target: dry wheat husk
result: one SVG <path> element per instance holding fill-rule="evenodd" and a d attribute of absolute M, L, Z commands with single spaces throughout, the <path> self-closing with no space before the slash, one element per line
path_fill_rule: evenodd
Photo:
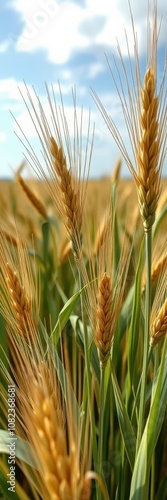
<path fill-rule="evenodd" d="M 167 333 L 167 299 L 166 299 L 163 304 L 161 308 L 158 313 L 157 317 L 154 321 L 151 327 L 150 344 L 151 347 L 154 347 L 158 342 L 164 338 Z"/>

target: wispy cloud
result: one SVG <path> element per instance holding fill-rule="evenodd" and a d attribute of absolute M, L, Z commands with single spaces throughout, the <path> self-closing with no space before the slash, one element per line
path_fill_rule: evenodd
<path fill-rule="evenodd" d="M 25 86 L 23 81 L 17 80 L 17 79 L 13 77 L 14 78 L 5 78 L 0 80 L 0 101 L 1 99 L 4 103 L 4 100 L 9 102 L 14 100 L 15 101 L 22 101 L 22 99 L 19 89 L 21 90 L 25 89 Z"/>
<path fill-rule="evenodd" d="M 128 35 L 130 51 L 133 50 L 133 39 L 129 7 L 125 0 L 115 0 L 115 2 L 91 0 L 87 0 L 79 5 L 73 1 L 35 0 L 11 0 L 10 5 L 18 12 L 23 24 L 23 28 L 16 45 L 18 51 L 29 52 L 44 49 L 49 60 L 56 63 L 63 64 L 69 60 L 73 55 L 78 53 L 83 50 L 88 50 L 94 46 L 98 47 L 111 48 L 115 50 L 118 38 L 123 56 L 127 54 L 127 48 L 124 30 L 126 30 Z M 135 21 L 135 25 L 138 35 L 139 51 L 143 50 L 145 42 L 145 38 L 143 32 L 146 20 L 146 4 L 145 0 L 138 2 L 131 0 L 131 5 L 133 14 Z M 166 0 L 161 0 L 159 3 L 159 19 L 166 11 Z M 162 29 L 160 36 L 166 43 L 166 31 Z M 162 22 L 165 24 L 165 17 Z"/>

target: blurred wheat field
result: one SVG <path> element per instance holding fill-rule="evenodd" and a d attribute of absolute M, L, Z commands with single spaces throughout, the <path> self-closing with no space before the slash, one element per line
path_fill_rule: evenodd
<path fill-rule="evenodd" d="M 31 204 L 27 199 L 23 191 L 16 181 L 0 180 L 0 198 L 1 212 L 4 218 L 4 208 L 9 213 L 17 213 L 20 219 L 20 225 L 23 221 L 23 228 L 22 228 L 26 235 L 28 231 L 28 220 L 31 228 L 31 222 L 33 223 L 38 217 Z M 109 203 L 111 192 L 111 177 L 103 177 L 105 178 L 93 179 L 89 179 L 88 184 L 87 192 L 86 209 L 93 219 L 97 214 L 99 222 Z M 117 209 L 124 219 L 128 218 L 128 224 L 131 225 L 131 219 L 133 220 L 135 207 L 137 210 L 137 198 L 135 186 L 132 180 L 120 178 L 117 193 Z M 40 197 L 44 202 L 50 211 L 56 213 L 56 208 L 48 194 L 46 189 L 45 182 L 33 179 L 25 179 L 25 182 L 29 185 L 34 192 L 40 195 Z M 164 177 L 162 180 L 162 196 L 163 198 L 167 189 L 167 181 Z M 27 221 L 27 228 L 24 222 L 24 217 Z M 111 170 L 111 176 L 112 174 L 112 168 Z M 97 204 L 97 199 L 98 201 L 98 207 Z"/>
<path fill-rule="evenodd" d="M 129 455 L 128 446 L 135 437 L 130 423 L 136 428 L 137 419 L 133 413 L 133 398 L 129 390 L 129 382 L 133 383 L 135 392 L 140 382 L 140 372 L 142 364 L 142 344 L 137 335 L 142 334 L 144 317 L 143 307 L 146 271 L 140 257 L 143 253 L 143 228 L 139 213 L 135 186 L 131 180 L 111 177 L 88 181 L 83 228 L 83 252 L 81 271 L 86 288 L 83 296 L 85 313 L 79 306 L 78 281 L 76 272 L 77 262 L 68 241 L 61 217 L 48 193 L 44 182 L 24 178 L 25 184 L 45 207 L 46 215 L 42 216 L 19 184 L 16 177 L 15 182 L 0 182 L 1 226 L 1 268 L 2 272 L 1 289 L 1 312 L 6 322 L 1 320 L 2 373 L 1 380 L 2 402 L 1 425 L 4 430 L 8 427 L 6 406 L 7 398 L 7 381 L 16 388 L 16 432 L 18 443 L 16 454 L 16 466 L 14 495 L 18 498 L 83 500 L 87 499 L 108 498 L 116 494 L 119 482 L 119 475 L 124 474 L 119 493 L 125 498 L 136 498 L 130 495 L 131 472 L 123 474 L 128 466 L 126 455 L 121 469 L 121 433 L 130 464 L 134 459 Z M 120 314 L 119 320 L 111 316 L 111 322 L 116 322 L 112 351 L 113 389 L 109 375 L 101 383 L 97 352 L 101 352 L 100 359 L 108 359 L 109 352 L 107 344 L 99 344 L 101 323 L 94 323 L 95 315 L 103 322 L 100 310 L 101 299 L 95 285 L 98 275 L 105 288 L 109 275 L 105 273 L 103 278 L 101 273 L 103 265 L 108 272 L 113 272 L 109 264 L 109 260 L 120 275 L 116 277 L 114 307 Z M 166 251 L 167 207 L 167 181 L 163 178 L 155 235 L 153 239 L 152 274 L 152 324 L 157 324 L 157 315 L 166 293 L 167 259 Z M 101 450 L 102 456 L 95 465 L 96 443 L 88 444 L 91 428 L 89 412 L 99 404 L 99 397 L 103 399 L 104 388 L 109 393 L 103 410 L 104 426 L 108 427 L 109 438 Z M 154 489 L 157 493 L 157 500 L 166 499 L 166 482 L 165 478 L 167 441 L 166 436 L 166 422 L 164 418 L 157 449 L 158 472 L 154 472 Z M 92 394 L 90 403 L 85 394 L 84 374 L 88 367 L 83 365 L 85 346 L 83 328 L 90 328 L 89 321 L 97 343 L 96 352 L 91 341 L 88 348 L 90 359 L 89 374 Z M 10 463 L 5 456 L 2 464 L 2 491 L 9 499 L 5 479 Z M 74 427 L 76 404 L 80 415 L 86 397 L 86 420 Z M 147 406 L 154 377 L 154 362 L 151 358 L 147 380 L 148 387 Z M 64 365 L 64 377 L 68 377 L 72 384 L 67 401 L 65 395 L 60 363 Z M 127 398 L 129 410 L 124 407 L 124 422 L 120 420 L 123 402 L 119 394 L 118 383 Z M 50 432 L 54 443 L 56 456 L 52 451 L 49 458 L 45 451 L 50 449 Z M 33 283 L 36 273 L 40 276 L 40 288 L 35 291 Z M 65 426 L 72 451 L 66 449 L 66 439 L 62 433 Z M 99 415 L 95 412 L 93 425 L 99 426 L 101 411 L 99 406 Z M 156 356 L 161 360 L 162 345 L 158 342 Z M 23 439 L 24 447 L 19 460 L 20 438 Z M 28 458 L 28 442 L 32 445 L 33 454 Z M 63 473 L 57 470 L 57 463 L 63 464 L 64 459 Z M 61 417 L 63 397 L 66 416 Z M 143 487 L 143 500 L 151 498 L 149 492 L 145 498 L 145 487 Z M 110 293 L 109 311 L 114 311 Z M 29 292 L 34 303 L 32 314 Z M 35 318 L 38 313 L 45 327 Z M 9 366 L 5 353 L 13 362 Z M 73 482 L 74 468 L 78 479 Z M 31 472 L 29 477 L 28 470 L 29 459 L 31 466 Z M 2 429 L 1 446 L 5 440 Z M 121 276 L 122 271 L 126 281 L 124 285 Z M 162 338 L 167 330 L 162 326 Z M 161 320 L 163 326 L 164 313 L 162 309 Z M 142 314 L 141 325 L 136 324 Z M 58 434 L 53 431 L 56 422 Z M 41 423 L 48 420 L 47 428 Z M 116 420 L 116 407 L 118 412 L 118 423 Z M 38 312 L 37 295 L 40 303 Z M 52 342 L 56 350 L 52 352 Z M 57 405 L 59 418 L 55 412 Z M 48 353 L 45 360 L 45 348 Z M 25 428 L 29 429 L 29 438 Z M 163 399 L 166 408 L 165 395 Z M 34 459 L 37 463 L 34 469 Z M 30 345 L 30 352 L 26 349 Z M 133 340 L 133 327 L 135 336 Z"/>

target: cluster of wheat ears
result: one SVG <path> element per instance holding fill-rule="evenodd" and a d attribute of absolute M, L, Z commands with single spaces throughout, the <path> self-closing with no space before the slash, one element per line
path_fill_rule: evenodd
<path fill-rule="evenodd" d="M 167 303 L 167 197 L 161 194 L 161 174 L 166 152 L 167 113 L 166 62 L 161 83 L 157 82 L 157 47 L 158 37 L 156 1 L 153 14 L 148 13 L 146 72 L 142 79 L 138 57 L 137 40 L 132 17 L 135 64 L 134 69 L 129 54 L 129 67 L 124 64 L 119 45 L 118 50 L 120 66 L 115 62 L 116 78 L 109 64 L 119 96 L 132 147 L 133 159 L 129 155 L 119 131 L 93 90 L 93 97 L 132 174 L 137 191 L 138 209 L 134 214 L 133 228 L 128 225 L 128 209 L 124 218 L 118 210 L 118 190 L 121 161 L 112 175 L 110 199 L 98 227 L 86 208 L 88 177 L 93 147 L 94 130 L 89 116 L 86 146 L 83 150 L 83 110 L 78 115 L 75 91 L 73 95 L 74 110 L 73 131 L 69 130 L 63 103 L 58 107 L 54 93 L 46 87 L 51 116 L 50 122 L 37 95 L 31 94 L 26 86 L 27 97 L 23 98 L 38 134 L 42 150 L 42 162 L 24 137 L 27 158 L 33 169 L 43 179 L 56 211 L 51 214 L 48 207 L 23 178 L 21 167 L 16 174 L 17 181 L 38 215 L 38 233 L 34 232 L 30 241 L 24 241 L 17 218 L 5 217 L 0 229 L 1 283 L 1 373 L 0 490 L 2 498 L 64 500 L 112 499 L 123 500 L 165 500 L 167 496 Z M 9 491 L 7 480 L 9 468 L 8 457 L 8 384 L 15 386 L 15 426 L 16 444 L 15 493 Z M 58 255 L 60 217 L 66 232 L 65 243 Z"/>

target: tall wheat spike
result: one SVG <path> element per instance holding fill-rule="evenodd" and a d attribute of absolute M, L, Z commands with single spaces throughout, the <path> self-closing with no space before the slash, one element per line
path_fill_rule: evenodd
<path fill-rule="evenodd" d="M 120 100 L 133 152 L 134 162 L 130 157 L 125 144 L 115 124 L 108 114 L 95 91 L 93 97 L 98 107 L 102 114 L 111 133 L 119 147 L 132 174 L 136 185 L 140 212 L 143 222 L 145 232 L 148 232 L 154 223 L 157 206 L 161 190 L 161 174 L 164 160 L 166 153 L 166 144 L 167 138 L 166 134 L 167 122 L 167 96 L 165 88 L 166 82 L 166 71 L 167 67 L 165 61 L 164 71 L 159 89 L 157 89 L 157 42 L 158 38 L 157 19 L 157 5 L 155 0 L 152 24 L 151 21 L 150 11 L 148 15 L 147 40 L 147 64 L 143 86 L 141 80 L 137 38 L 134 26 L 132 12 L 131 15 L 134 43 L 135 69 L 133 71 L 133 66 L 130 56 L 130 48 L 128 44 L 128 38 L 126 34 L 127 50 L 129 57 L 129 65 L 127 68 L 123 59 L 120 46 L 118 44 L 118 52 L 120 64 L 120 69 L 114 59 L 116 71 L 118 78 L 118 84 L 111 66 L 108 61 L 109 66 Z"/>
<path fill-rule="evenodd" d="M 38 176 L 43 178 L 46 182 L 46 187 L 57 208 L 64 222 L 68 236 L 71 240 L 74 253 L 77 258 L 80 252 L 82 239 L 81 230 L 87 183 L 93 147 L 94 129 L 94 125 L 91 133 L 90 114 L 89 112 L 86 136 L 86 141 L 83 148 L 83 110 L 78 111 L 77 107 L 75 91 L 73 91 L 73 104 L 74 110 L 73 129 L 69 129 L 60 88 L 60 96 L 61 106 L 57 105 L 53 85 L 51 91 L 46 87 L 48 101 L 51 113 L 51 120 L 46 115 L 38 96 L 30 93 L 26 85 L 28 100 L 28 105 L 24 96 L 20 91 L 30 116 L 38 134 L 42 148 L 44 160 L 46 166 L 44 166 L 35 153 L 29 142 L 25 140 L 25 145 L 31 166 Z M 34 97 L 38 102 L 38 107 L 34 102 Z"/>
<path fill-rule="evenodd" d="M 85 286 L 85 307 L 92 328 L 94 341 L 98 349 L 99 358 L 102 370 L 104 369 L 110 356 L 112 341 L 113 342 L 116 325 L 122 305 L 126 279 L 129 264 L 129 260 L 131 252 L 127 253 L 127 247 L 124 240 L 123 242 L 121 255 L 117 269 L 114 270 L 113 239 L 113 233 L 111 211 L 110 206 L 105 215 L 105 219 L 103 222 L 104 230 L 98 242 L 98 246 L 97 259 L 91 254 L 89 275 L 87 270 L 84 266 L 83 262 L 80 262 L 81 266 L 80 268 Z"/>
<path fill-rule="evenodd" d="M 140 123 L 140 134 L 141 138 L 138 142 L 137 158 L 138 172 L 136 179 L 137 191 L 140 211 L 143 221 L 145 231 L 148 231 L 153 224 L 155 219 L 155 214 L 160 193 L 160 169 L 157 168 L 160 149 L 159 127 L 158 120 L 158 105 L 159 107 L 158 97 L 156 97 L 156 71 L 154 66 L 148 68 L 144 80 L 144 86 L 141 90 L 141 100 Z"/>
<path fill-rule="evenodd" d="M 62 200 L 62 213 L 64 220 L 65 225 L 69 238 L 72 243 L 72 247 L 77 256 L 76 242 L 79 242 L 81 237 L 82 215 L 82 207 L 80 206 L 79 189 L 79 184 L 77 188 L 76 182 L 74 183 L 71 171 L 67 168 L 66 159 L 63 153 L 62 147 L 58 147 L 54 138 L 50 136 L 50 150 L 52 155 L 53 161 L 53 166 L 58 179 L 58 185 L 59 195 Z"/>

